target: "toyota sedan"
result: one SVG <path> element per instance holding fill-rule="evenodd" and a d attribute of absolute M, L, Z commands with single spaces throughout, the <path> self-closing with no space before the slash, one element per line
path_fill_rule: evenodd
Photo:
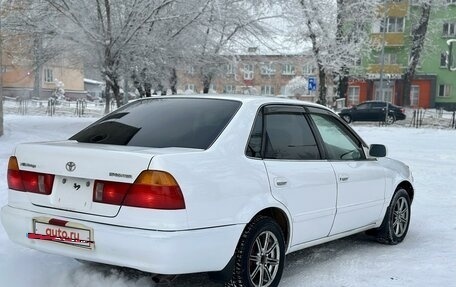
<path fill-rule="evenodd" d="M 2 223 L 11 240 L 29 248 L 83 260 L 133 268 L 157 274 L 176 274 L 208 272 L 232 286 L 279 286 L 286 254 L 308 247 L 367 230 L 381 243 L 396 244 L 404 240 L 408 230 L 414 191 L 411 172 L 405 164 L 386 157 L 386 147 L 380 144 L 368 145 L 338 116 L 328 109 L 319 105 L 280 98 L 244 96 L 172 96 L 137 100 L 111 113 L 64 141 L 19 144 L 9 160 L 7 176 L 9 201 L 1 210 Z"/>

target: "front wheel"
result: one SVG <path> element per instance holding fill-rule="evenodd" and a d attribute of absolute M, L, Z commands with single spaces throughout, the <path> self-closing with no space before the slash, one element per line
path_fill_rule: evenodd
<path fill-rule="evenodd" d="M 394 245 L 399 243 L 403 241 L 408 231 L 409 226 L 410 222 L 411 212 L 411 205 L 410 198 L 408 194 L 404 189 L 400 189 L 395 193 L 393 197 L 390 205 L 388 208 L 381 226 L 376 230 L 376 237 L 377 241 L 387 244 Z"/>
<path fill-rule="evenodd" d="M 277 223 L 271 218 L 262 216 L 255 219 L 247 225 L 238 243 L 235 253 L 235 265 L 231 280 L 225 286 L 248 287 L 274 287 L 278 286 L 283 271 L 285 255 L 285 242 L 283 232 Z"/>

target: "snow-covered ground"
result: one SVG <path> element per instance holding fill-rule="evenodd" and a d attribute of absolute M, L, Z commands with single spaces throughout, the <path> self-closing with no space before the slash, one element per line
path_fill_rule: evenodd
<path fill-rule="evenodd" d="M 332 287 L 412 286 L 416 287 L 441 286 L 456 286 L 456 130 L 418 129 L 399 127 L 380 127 L 361 125 L 355 125 L 355 129 L 361 134 L 368 143 L 384 143 L 389 147 L 389 156 L 403 161 L 410 165 L 413 171 L 416 183 L 416 194 L 412 209 L 412 221 L 408 235 L 402 244 L 395 246 L 382 245 L 361 234 L 304 250 L 288 255 L 281 286 Z M 150 274 L 123 269 L 82 264 L 72 259 L 43 253 L 24 248 L 9 241 L 3 227 L 0 225 L 0 286 L 33 286 L 37 287 L 60 286 L 108 286 L 112 287 L 131 286 L 155 286 Z M 94 118 L 86 118 L 27 116 L 5 115 L 5 135 L 0 138 L 0 206 L 6 205 L 7 201 L 6 172 L 8 159 L 15 145 L 21 142 L 64 139 L 92 122 Z M 211 282 L 206 274 L 181 275 L 168 286 L 221 286 Z"/>

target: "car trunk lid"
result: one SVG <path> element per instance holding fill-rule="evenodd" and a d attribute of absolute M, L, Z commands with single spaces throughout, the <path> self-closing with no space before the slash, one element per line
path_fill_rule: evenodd
<path fill-rule="evenodd" d="M 189 151 L 189 149 L 177 148 L 151 148 L 124 146 L 78 143 L 74 141 L 22 144 L 17 146 L 15 154 L 20 170 L 55 175 L 51 195 L 46 195 L 34 193 L 28 193 L 27 195 L 31 203 L 38 206 L 47 207 L 69 211 L 111 217 L 116 216 L 122 206 L 93 202 L 94 182 L 98 180 L 128 183 L 133 183 L 142 171 L 148 169 L 150 162 L 155 155 Z"/>

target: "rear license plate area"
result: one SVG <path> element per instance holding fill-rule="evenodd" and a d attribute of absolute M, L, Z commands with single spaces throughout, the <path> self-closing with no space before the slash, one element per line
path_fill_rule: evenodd
<path fill-rule="evenodd" d="M 54 183 L 54 188 L 52 194 L 52 204 L 58 207 L 64 208 L 70 210 L 87 211 L 91 209 L 93 193 L 93 180 L 78 178 L 57 176 Z"/>
<path fill-rule="evenodd" d="M 93 230 L 90 228 L 80 224 L 69 222 L 64 221 L 60 221 L 64 226 L 59 225 L 51 224 L 52 220 L 49 220 L 41 218 L 34 218 L 33 221 L 33 233 L 30 233 L 26 236 L 31 239 L 40 240 L 51 241 L 68 245 L 90 249 L 94 248 L 93 234 Z"/>

